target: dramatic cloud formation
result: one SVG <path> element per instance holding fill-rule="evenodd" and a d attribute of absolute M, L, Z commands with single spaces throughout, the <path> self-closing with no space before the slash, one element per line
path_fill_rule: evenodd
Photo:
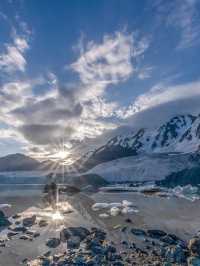
<path fill-rule="evenodd" d="M 31 150 L 34 145 L 47 146 L 48 151 L 52 143 L 63 140 L 71 147 L 71 143 L 83 141 L 84 139 L 93 138 L 101 134 L 106 130 L 115 128 L 117 125 L 109 119 L 115 115 L 115 111 L 118 107 L 117 103 L 106 99 L 105 91 L 111 86 L 127 80 L 134 71 L 134 63 L 145 51 L 148 47 L 148 43 L 146 39 L 135 41 L 133 34 L 122 32 L 118 32 L 113 35 L 104 37 L 102 44 L 97 44 L 93 42 L 88 42 L 85 49 L 81 46 L 80 57 L 68 69 L 77 73 L 79 77 L 79 82 L 70 88 L 68 84 L 60 85 L 56 75 L 50 72 L 45 76 L 32 80 L 9 82 L 3 84 L 0 91 L 0 102 L 2 105 L 0 116 L 0 120 L 5 121 L 16 129 L 22 141 L 29 141 Z M 16 38 L 14 42 L 18 53 L 22 53 L 28 48 L 28 44 L 22 39 Z M 8 71 L 15 70 L 14 66 L 20 66 L 9 61 L 5 65 Z M 37 86 L 46 86 L 47 89 L 37 91 Z M 26 66 L 22 64 L 21 71 Z"/>

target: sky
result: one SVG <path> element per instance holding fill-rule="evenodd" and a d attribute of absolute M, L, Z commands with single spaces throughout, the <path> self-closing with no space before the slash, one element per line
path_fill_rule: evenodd
<path fill-rule="evenodd" d="M 84 0 L 37 1 L 33 0 L 1 0 L 0 6 L 0 156 L 18 152 L 26 153 L 38 157 L 45 158 L 58 151 L 63 146 L 73 162 L 85 147 L 89 150 L 91 143 L 96 144 L 111 132 L 115 132 L 120 128 L 126 126 L 135 128 L 139 127 L 138 120 L 144 126 L 155 126 L 174 115 L 191 113 L 196 114 L 200 113 L 200 73 L 199 69 L 200 55 L 200 2 L 196 0 Z"/>

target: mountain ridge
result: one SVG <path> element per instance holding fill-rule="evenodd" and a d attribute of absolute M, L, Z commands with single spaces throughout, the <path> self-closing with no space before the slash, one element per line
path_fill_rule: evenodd
<path fill-rule="evenodd" d="M 88 157 L 87 156 L 83 157 L 76 161 L 72 168 L 76 168 L 77 167 L 79 171 L 86 171 L 94 167 L 99 164 L 114 160 L 125 157 L 134 156 L 141 154 L 168 153 L 194 153 L 199 151 L 200 143 L 200 115 L 196 116 L 189 114 L 185 115 L 181 115 L 173 117 L 168 121 L 161 125 L 157 129 L 151 130 L 153 129 L 142 128 L 136 131 L 132 130 L 126 134 L 116 136 L 108 140 L 106 144 L 98 148 L 93 152 L 90 153 Z"/>

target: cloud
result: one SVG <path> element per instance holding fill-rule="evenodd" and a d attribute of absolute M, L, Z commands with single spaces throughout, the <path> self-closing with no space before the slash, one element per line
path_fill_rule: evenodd
<path fill-rule="evenodd" d="M 0 113 L 0 120 L 5 121 L 9 126 L 13 126 L 20 137 L 27 141 L 27 147 L 31 152 L 38 151 L 45 153 L 52 149 L 56 143 L 64 139 L 66 146 L 76 150 L 77 143 L 83 143 L 88 139 L 95 138 L 108 130 L 115 129 L 118 125 L 113 120 L 116 115 L 115 111 L 119 108 L 119 104 L 107 99 L 107 91 L 110 87 L 127 80 L 133 74 L 137 72 L 137 60 L 143 56 L 149 45 L 148 40 L 144 38 L 140 39 L 136 38 L 133 34 L 129 34 L 125 32 L 117 32 L 112 35 L 105 35 L 101 43 L 96 43 L 91 41 L 80 47 L 80 55 L 78 59 L 67 68 L 78 75 L 78 80 L 75 84 L 60 83 L 58 78 L 54 73 L 50 72 L 37 78 L 30 80 L 20 80 L 13 82 L 7 82 L 2 85 L 0 91 L 0 102 L 2 106 Z M 3 59 L 4 64 L 0 66 L 10 72 L 20 70 L 25 70 L 25 64 L 20 65 L 18 61 L 10 61 Z M 20 38 L 15 36 L 13 46 L 22 57 L 29 46 L 25 39 Z"/>
<path fill-rule="evenodd" d="M 154 68 L 155 67 L 147 66 L 145 67 L 144 67 L 138 70 L 138 75 L 137 75 L 140 80 L 142 80 L 150 78 L 152 74 L 152 72 Z"/>
<path fill-rule="evenodd" d="M 104 36 L 102 44 L 96 44 L 93 42 L 88 42 L 85 51 L 83 46 L 81 49 L 81 55 L 79 59 L 71 65 L 72 69 L 79 74 L 80 80 L 84 88 L 84 94 L 85 98 L 90 99 L 95 97 L 102 96 L 105 90 L 109 85 L 118 83 L 127 80 L 134 71 L 133 59 L 136 60 L 136 58 L 142 55 L 148 47 L 149 43 L 147 39 L 143 39 L 139 41 L 135 41 L 133 34 L 130 34 L 121 32 L 117 32 L 113 35 L 108 35 Z"/>
<path fill-rule="evenodd" d="M 180 37 L 179 42 L 177 46 L 178 49 L 182 49 L 195 46 L 199 44 L 200 40 L 200 31 L 199 4 L 198 0 L 178 0 L 170 1 L 158 0 L 154 2 L 154 6 L 155 6 L 160 19 L 164 22 L 166 26 L 176 28 L 180 33 Z"/>
<path fill-rule="evenodd" d="M 63 136 L 67 136 L 69 138 L 73 132 L 74 131 L 72 127 L 54 125 L 50 124 L 45 124 L 47 125 L 41 124 L 30 124 L 28 125 L 24 125 L 20 127 L 19 126 L 19 130 L 25 137 L 25 138 L 33 144 L 40 145 L 51 145 L 49 144 L 55 145 L 58 141 L 63 139 Z"/>
<path fill-rule="evenodd" d="M 165 112 L 168 114 L 169 112 L 171 116 L 175 115 L 181 112 L 190 113 L 197 113 L 199 110 L 199 106 L 198 102 L 200 101 L 200 81 L 199 81 L 173 86 L 165 86 L 164 84 L 160 84 L 156 85 L 149 90 L 149 92 L 143 94 L 136 98 L 136 99 L 131 105 L 124 109 L 118 111 L 118 115 L 121 117 L 126 117 L 126 118 L 130 117 L 135 114 L 147 110 L 147 112 L 152 109 L 154 111 L 156 107 L 157 113 L 156 117 L 159 115 L 165 117 Z M 159 113 L 159 108 L 164 106 L 168 106 L 169 111 L 160 111 Z"/>
<path fill-rule="evenodd" d="M 5 47 L 5 52 L 1 53 L 0 56 L 0 70 L 9 74 L 11 74 L 16 71 L 19 71 L 24 72 L 25 70 L 26 64 L 26 60 L 24 56 L 25 51 L 29 48 L 29 47 L 28 43 L 26 39 L 18 36 L 15 36 L 12 44 L 6 44 Z"/>

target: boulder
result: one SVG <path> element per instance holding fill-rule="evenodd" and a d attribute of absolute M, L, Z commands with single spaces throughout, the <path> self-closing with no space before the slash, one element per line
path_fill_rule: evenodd
<path fill-rule="evenodd" d="M 19 239 L 32 241 L 33 240 L 32 237 L 31 237 L 28 235 L 21 235 L 19 238 Z"/>
<path fill-rule="evenodd" d="M 194 257 L 192 256 L 188 258 L 187 262 L 188 264 L 186 265 L 191 266 L 200 266 L 200 257 Z"/>
<path fill-rule="evenodd" d="M 9 225 L 11 224 L 7 218 L 2 210 L 0 210 L 0 227 L 10 226 Z"/>
<path fill-rule="evenodd" d="M 177 243 L 177 241 L 168 235 L 166 235 L 162 237 L 161 236 L 160 241 L 161 241 L 167 244 L 172 245 L 176 245 Z"/>
<path fill-rule="evenodd" d="M 67 248 L 70 249 L 76 249 L 80 247 L 80 244 L 81 240 L 79 236 L 71 236 L 67 241 Z"/>
<path fill-rule="evenodd" d="M 13 226 L 8 229 L 12 230 L 14 232 L 21 232 L 25 233 L 27 230 L 28 229 L 24 226 Z"/>
<path fill-rule="evenodd" d="M 146 232 L 144 230 L 135 228 L 132 228 L 131 231 L 132 234 L 139 236 L 146 236 Z"/>
<path fill-rule="evenodd" d="M 34 225 L 36 221 L 36 215 L 32 215 L 34 216 L 24 218 L 22 222 L 23 224 L 23 226 L 28 227 L 30 227 Z"/>
<path fill-rule="evenodd" d="M 177 246 L 169 247 L 166 248 L 165 253 L 165 257 L 167 261 L 173 263 L 177 263 L 181 265 L 186 262 L 186 254 L 185 250 L 183 250 L 178 244 Z"/>
<path fill-rule="evenodd" d="M 59 246 L 60 244 L 60 239 L 58 238 L 50 238 L 46 243 L 46 245 L 50 248 L 55 248 Z"/>
<path fill-rule="evenodd" d="M 151 230 L 147 230 L 147 233 L 149 237 L 154 238 L 160 239 L 160 238 L 165 236 L 166 234 L 167 233 L 161 230 L 153 229 Z"/>
<path fill-rule="evenodd" d="M 79 237 L 81 241 L 85 239 L 90 233 L 89 230 L 83 227 L 67 227 L 69 228 L 64 228 L 60 233 L 60 239 L 63 243 L 64 242 L 69 239 L 73 236 Z"/>
<path fill-rule="evenodd" d="M 45 220 L 40 220 L 38 224 L 40 228 L 41 227 L 46 227 L 48 224 L 49 223 Z"/>
<path fill-rule="evenodd" d="M 200 238 L 196 237 L 195 237 L 191 239 L 190 239 L 188 244 L 188 248 L 191 254 L 195 256 L 200 256 Z"/>

